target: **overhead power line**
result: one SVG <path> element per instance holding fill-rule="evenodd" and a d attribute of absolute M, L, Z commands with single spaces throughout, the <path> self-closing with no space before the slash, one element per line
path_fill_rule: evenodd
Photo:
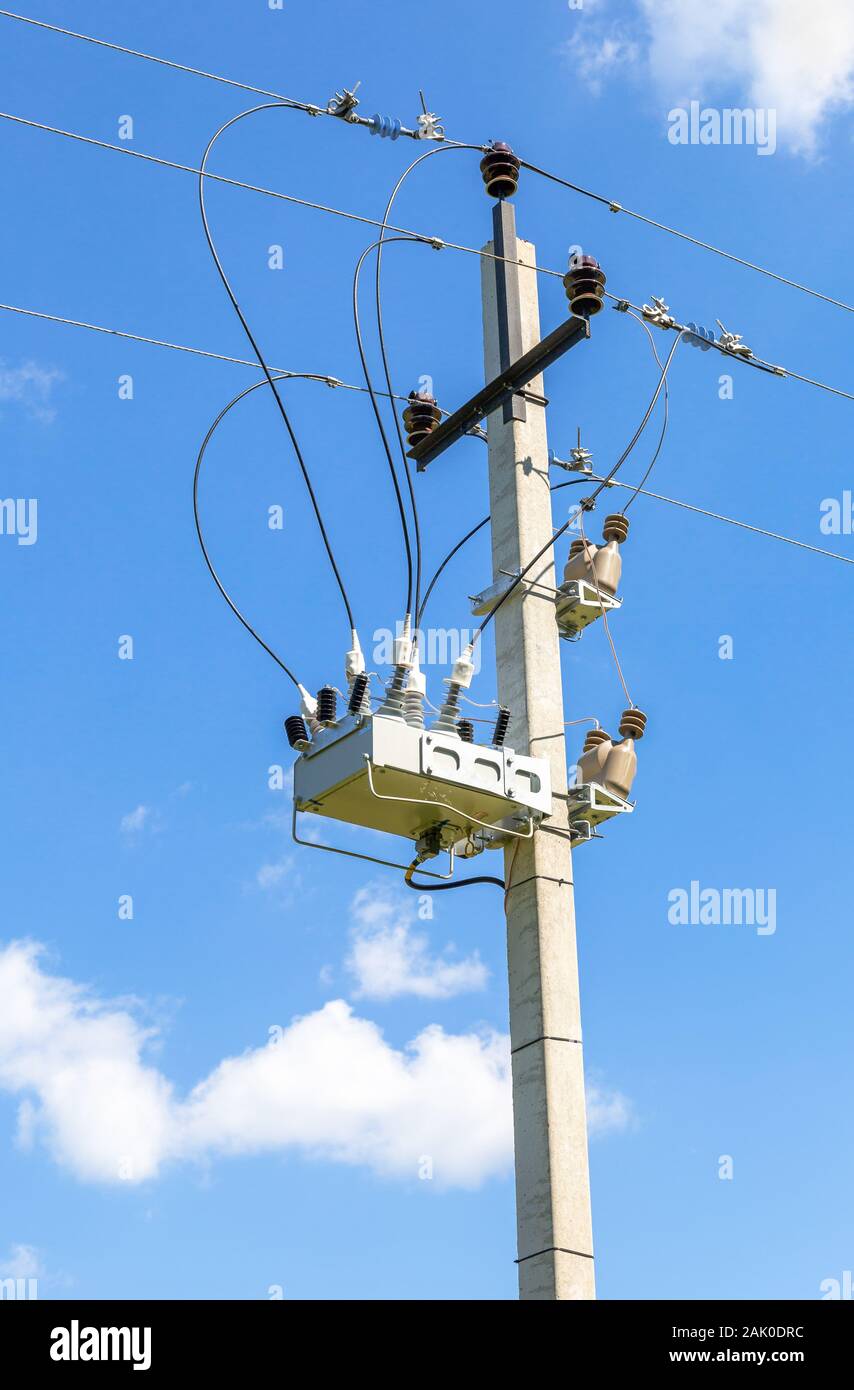
<path fill-rule="evenodd" d="M 833 296 L 821 292 L 737 255 L 639 212 L 627 208 L 617 201 L 587 189 L 522 159 L 521 166 L 531 172 L 607 207 L 614 213 L 621 213 L 631 218 L 711 252 L 716 255 L 848 312 L 854 313 L 854 306 Z"/>
<path fill-rule="evenodd" d="M 45 321 L 76 327 L 98 333 L 227 363 L 255 368 L 259 365 L 257 361 L 174 342 L 48 312 L 6 303 L 0 303 L 0 310 Z M 345 381 L 326 374 L 309 374 L 276 367 L 271 369 L 284 377 L 291 376 L 320 382 L 331 386 L 368 395 L 367 387 Z M 781 379 L 787 376 L 846 399 L 854 400 L 853 394 L 782 368 Z M 408 397 L 397 394 L 389 398 L 388 393 L 374 388 L 375 394 L 407 404 Z M 447 416 L 450 412 L 442 409 L 442 414 Z M 206 173 L 205 178 L 215 177 Z M 413 234 L 413 239 L 418 240 L 417 234 Z"/>
<path fill-rule="evenodd" d="M 263 96 L 273 97 L 315 115 L 329 114 L 325 109 L 297 101 L 276 92 L 271 91 L 227 77 L 111 42 L 0 8 L 0 15 L 38 28 L 83 41 L 110 50 L 214 81 Z"/>
<path fill-rule="evenodd" d="M 15 305 L 0 303 L 0 310 L 67 326 L 71 326 L 148 345 L 152 345 L 226 363 L 258 368 L 257 360 L 246 359 L 152 337 Z M 344 381 L 332 375 L 292 371 L 274 366 L 271 370 L 283 379 L 290 377 L 322 383 L 330 387 L 367 394 L 367 387 Z M 408 397 L 399 395 L 393 398 L 406 404 Z M 378 392 L 379 395 L 385 396 L 386 392 Z"/>
<path fill-rule="evenodd" d="M 483 250 L 447 240 L 437 235 L 400 227 L 365 215 L 323 204 L 204 170 L 205 178 L 373 227 L 430 245 L 437 250 L 452 250 L 497 262 L 503 262 L 531 269 L 526 263 Z M 5 112 L 0 111 L 0 117 L 25 126 L 61 136 L 158 165 L 194 174 L 198 178 L 203 171 L 195 167 L 117 145 Z M 781 377 L 789 377 L 842 398 L 854 400 L 854 394 L 783 367 L 777 367 L 755 356 L 751 360 L 738 356 L 738 360 Z M 563 280 L 564 272 L 537 264 L 536 273 Z M 619 301 L 619 297 L 608 292 L 608 297 Z M 281 104 L 290 109 L 291 103 L 276 103 L 272 106 Z M 622 301 L 634 308 L 629 300 Z"/>
<path fill-rule="evenodd" d="M 608 483 L 608 487 L 618 487 L 632 492 L 633 496 L 641 495 L 744 530 L 768 538 L 800 548 L 823 557 L 837 560 L 850 565 L 854 564 L 854 558 L 824 549 L 796 539 L 698 506 L 687 502 L 614 480 Z M 434 586 L 447 565 L 469 540 L 489 523 L 490 518 L 487 514 L 457 542 L 440 563 L 427 588 L 419 616 L 419 626 L 423 621 L 423 613 Z M 593 482 L 605 482 L 603 478 L 597 475 L 586 474 L 582 477 L 553 484 L 551 488 L 552 492 L 571 486 Z"/>
<path fill-rule="evenodd" d="M 85 144 L 130 156 L 139 160 L 199 176 L 201 170 L 196 167 L 98 139 L 11 113 L 0 111 L 0 118 L 28 127 L 64 137 Z M 294 204 L 372 226 L 382 226 L 378 220 L 352 212 L 232 178 L 206 170 L 205 178 Z M 395 227 L 389 229 L 417 238 L 423 234 Z M 290 103 L 273 102 L 273 106 L 286 105 L 290 110 Z M 424 240 L 433 240 L 425 235 Z M 471 249 L 457 247 L 453 249 Z"/>
<path fill-rule="evenodd" d="M 790 278 L 641 212 L 628 208 L 616 199 L 593 191 L 522 158 L 521 166 L 535 174 L 627 217 L 670 235 L 835 307 L 854 313 L 854 305 Z M 314 116 L 331 115 L 328 109 L 215 73 L 137 50 L 0 8 L 0 16 L 117 52 L 263 96 L 268 96 Z"/>
<path fill-rule="evenodd" d="M 722 331 L 720 340 L 705 340 L 707 346 L 729 359 L 780 378 L 790 377 L 842 398 L 854 400 L 854 394 L 843 389 L 807 377 L 779 364 L 775 364 L 760 357 L 744 346 L 733 346 L 725 341 L 726 336 Z M 657 306 L 654 314 L 649 310 L 649 306 L 638 307 L 629 300 L 612 294 L 606 291 L 605 296 L 615 301 L 613 308 L 621 312 L 629 313 L 631 317 L 639 317 L 644 323 L 649 322 L 663 331 L 675 331 L 680 336 L 694 337 L 691 326 L 678 324 L 673 316 L 665 312 L 667 306 Z"/>
<path fill-rule="evenodd" d="M 431 233 L 425 233 L 397 226 L 368 216 L 314 201 L 205 170 L 204 175 L 206 179 L 250 191 L 285 202 L 398 234 L 427 243 L 437 250 L 452 250 L 494 261 L 502 261 L 530 269 L 526 263 L 462 244 L 450 241 Z M 157 165 L 192 174 L 198 178 L 202 171 L 197 167 L 129 148 L 4 111 L 0 111 L 0 118 L 18 124 Z M 563 280 L 563 272 L 537 265 L 537 273 Z M 279 104 L 292 110 L 294 102 L 272 102 L 271 109 Z"/>
<path fill-rule="evenodd" d="M 699 507 L 690 502 L 683 502 L 678 498 L 665 498 L 661 492 L 651 492 L 646 488 L 639 488 L 640 498 L 653 498 L 658 502 L 665 502 L 674 507 L 682 507 L 683 512 L 696 512 L 697 516 L 708 517 L 713 521 L 725 521 L 726 525 L 735 525 L 742 531 L 752 531 L 756 535 L 763 535 L 771 541 L 782 541 L 788 545 L 797 546 L 798 550 L 811 550 L 812 555 L 823 555 L 829 560 L 840 560 L 844 564 L 854 564 L 853 557 L 839 554 L 836 550 L 824 550 L 818 545 L 811 545 L 806 541 L 798 541 L 789 535 L 783 535 L 778 531 L 767 531 L 760 525 L 752 525 L 746 521 L 740 521 L 735 517 L 727 517 L 718 512 L 711 512 L 705 507 Z M 613 482 L 608 483 L 609 488 L 627 488 L 631 492 L 636 492 L 634 485 L 629 482 Z M 567 482 L 556 482 L 552 488 L 552 492 L 556 492 L 560 488 L 565 488 Z M 602 478 L 592 477 L 588 474 L 591 482 L 603 482 Z"/>
<path fill-rule="evenodd" d="M 635 485 L 614 480 L 607 483 L 607 487 L 619 487 L 662 502 L 750 532 L 794 546 L 822 556 L 850 564 L 854 564 L 854 558 L 830 551 L 790 537 L 698 506 L 684 501 L 643 489 L 636 489 Z M 552 485 L 552 492 L 568 486 L 572 480 Z M 588 481 L 601 483 L 607 481 L 596 475 L 587 475 Z"/>

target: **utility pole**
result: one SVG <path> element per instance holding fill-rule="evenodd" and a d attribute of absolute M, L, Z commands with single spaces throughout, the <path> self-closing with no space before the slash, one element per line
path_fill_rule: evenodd
<path fill-rule="evenodd" d="M 575 916 L 565 794 L 567 783 L 559 641 L 553 598 L 535 585 L 556 586 L 552 547 L 497 612 L 494 620 L 500 702 L 513 712 L 508 742 L 520 751 L 549 758 L 555 802 L 549 824 L 530 840 L 518 840 L 505 850 L 505 870 L 512 875 L 506 903 L 517 1215 L 519 1288 L 521 1299 L 593 1299 L 595 1294 Z M 553 535 L 542 375 L 490 413 L 488 430 L 493 579 L 498 582 L 527 563 Z M 516 238 L 514 205 L 500 198 L 493 211 L 494 240 L 484 250 L 508 260 L 481 259 L 486 381 L 492 380 L 540 340 L 537 278 L 534 245 Z"/>

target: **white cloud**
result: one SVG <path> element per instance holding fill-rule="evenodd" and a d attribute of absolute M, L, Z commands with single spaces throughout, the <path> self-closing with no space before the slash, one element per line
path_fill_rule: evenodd
<path fill-rule="evenodd" d="M 64 373 L 57 369 L 43 367 L 31 360 L 25 361 L 15 367 L 0 359 L 0 403 L 12 403 L 21 405 L 30 417 L 48 425 L 55 419 L 56 412 L 51 403 L 54 387 L 64 379 Z"/>
<path fill-rule="evenodd" d="M 120 829 L 123 834 L 131 835 L 141 832 L 151 817 L 151 808 L 141 804 L 121 818 Z"/>
<path fill-rule="evenodd" d="M 355 980 L 354 997 L 387 1000 L 405 995 L 434 999 L 446 999 L 463 992 L 484 989 L 489 972 L 476 951 L 462 959 L 454 959 L 449 946 L 439 955 L 431 955 L 428 935 L 416 929 L 415 897 L 410 901 L 391 891 L 384 885 L 369 884 L 357 892 L 350 907 L 356 924 L 351 932 L 351 948 L 345 964 Z"/>
<path fill-rule="evenodd" d="M 124 1009 L 102 1007 L 74 982 L 45 974 L 39 967 L 37 947 L 15 944 L 0 952 L 0 1087 L 39 1103 L 30 1109 L 27 1122 L 31 1139 L 41 1138 L 56 1159 L 85 1179 L 105 1181 L 119 1180 L 121 1159 L 131 1157 L 139 1177 L 155 1172 L 168 1140 L 172 1105 L 171 1088 L 157 1072 L 143 1064 L 139 1055 L 149 1035 Z"/>
<path fill-rule="evenodd" d="M 277 1040 L 223 1061 L 183 1100 L 166 1078 L 143 1059 L 156 1030 L 143 1028 L 126 1002 L 102 1002 L 89 990 L 44 970 L 37 944 L 17 942 L 0 950 L 0 1089 L 21 1097 L 32 1141 L 44 1144 L 57 1162 L 83 1180 L 102 1183 L 137 1182 L 155 1178 L 167 1162 L 207 1160 L 218 1154 L 247 1154 L 295 1150 L 333 1161 L 364 1166 L 385 1177 L 414 1178 L 423 1157 L 431 1158 L 437 1184 L 470 1187 L 509 1169 L 513 1160 L 508 1039 L 490 1030 L 453 1035 L 434 1025 L 423 1030 L 405 1048 L 392 1048 L 375 1024 L 357 1016 L 344 1000 L 336 1000 L 285 1027 Z M 591 1114 L 591 1132 L 624 1127 L 619 1105 L 598 1088 Z"/>
<path fill-rule="evenodd" d="M 432 1159 L 436 1181 L 441 1185 L 475 1186 L 489 1176 L 507 1169 L 511 1160 L 509 1056 L 505 1040 L 494 1033 L 451 1035 L 434 1025 L 424 1030 L 402 1051 L 389 1046 L 376 1024 L 356 1016 L 346 1002 L 336 999 L 314 1013 L 292 1022 L 278 1042 L 225 1061 L 190 1096 L 183 1110 L 179 1145 L 188 1153 L 245 1153 L 294 1147 L 340 1162 L 363 1165 L 385 1176 L 416 1178 L 419 1161 L 426 1155 Z"/>
<path fill-rule="evenodd" d="M 34 1279 L 39 1277 L 42 1272 L 42 1264 L 39 1253 L 35 1247 L 24 1244 L 17 1244 L 12 1246 L 8 1254 L 0 1259 L 0 1279 Z"/>
<path fill-rule="evenodd" d="M 594 95 L 600 95 L 605 81 L 612 72 L 637 61 L 640 56 L 640 46 L 637 40 L 628 33 L 623 26 L 618 24 L 603 30 L 593 27 L 580 27 L 570 40 L 564 45 L 564 51 L 575 72 Z"/>
<path fill-rule="evenodd" d="M 289 857 L 276 862 L 262 865 L 258 870 L 256 876 L 256 884 L 262 889 L 269 889 L 277 887 L 288 874 L 292 865 L 292 861 Z"/>
<path fill-rule="evenodd" d="M 619 1091 L 611 1090 L 595 1080 L 588 1079 L 586 1083 L 586 1105 L 588 1124 L 591 1134 L 600 1137 L 609 1134 L 619 1133 L 634 1127 L 637 1122 L 634 1108 L 630 1100 Z"/>
<path fill-rule="evenodd" d="M 646 82 L 651 79 L 667 106 L 686 105 L 691 99 L 776 110 L 778 136 L 795 151 L 809 155 L 816 151 L 826 118 L 854 105 L 854 8 L 849 0 L 814 0 L 806 7 L 798 0 L 720 0 L 635 0 L 633 17 L 613 21 L 605 10 L 588 18 L 582 10 L 572 21 L 578 27 L 564 49 L 574 69 L 596 91 L 607 74 L 632 70 Z"/>

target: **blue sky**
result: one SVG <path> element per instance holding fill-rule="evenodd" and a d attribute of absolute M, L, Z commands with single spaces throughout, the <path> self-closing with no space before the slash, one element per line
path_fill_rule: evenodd
<path fill-rule="evenodd" d="M 225 610 L 198 555 L 189 492 L 197 447 L 215 414 L 254 375 L 249 369 L 2 314 L 0 395 L 4 498 L 38 498 L 37 543 L 2 534 L 3 907 L 0 939 L 0 1273 L 37 1274 L 41 1297 L 305 1297 L 513 1298 L 515 1241 L 505 1043 L 507 1003 L 500 896 L 490 889 L 437 896 L 431 921 L 392 876 L 290 844 L 288 791 L 269 788 L 269 767 L 292 761 L 280 724 L 294 704 L 289 683 Z M 624 559 L 624 607 L 612 626 L 633 696 L 651 718 L 635 788 L 638 810 L 574 860 L 586 1051 L 591 1097 L 594 1232 L 601 1297 L 813 1297 L 854 1260 L 850 1191 L 851 897 L 854 890 L 845 753 L 852 667 L 847 566 L 640 498 Z M 40 2 L 36 16 L 320 104 L 358 79 L 363 110 L 415 121 L 419 86 L 457 140 L 505 139 L 534 163 L 850 302 L 852 21 L 843 3 L 814 4 L 807 35 L 799 7 L 682 4 L 534 5 L 433 3 L 428 10 L 214 1 L 204 8 Z M 246 345 L 203 245 L 193 177 L 3 122 L 2 301 L 244 357 Z M 851 488 L 852 404 L 801 384 L 734 367 L 732 399 L 720 398 L 721 358 L 680 347 L 671 374 L 671 427 L 653 478 L 657 490 L 854 558 L 853 537 L 821 532 L 822 504 Z M 202 502 L 214 559 L 254 621 L 312 688 L 339 679 L 348 635 L 280 421 L 261 390 L 231 414 L 211 449 Z M 527 175 L 516 200 L 519 229 L 555 269 L 577 243 L 600 258 L 611 290 L 639 302 L 662 294 L 682 320 L 723 321 L 763 357 L 848 389 L 848 314 Z M 353 267 L 372 230 L 221 185 L 208 193 L 219 250 L 273 365 L 360 381 L 349 303 Z M 0 19 L 5 109 L 115 143 L 121 116 L 133 117 L 133 147 L 195 166 L 212 131 L 253 99 L 229 88 Z M 365 398 L 296 381 L 284 387 L 345 570 L 365 648 L 399 617 L 404 573 L 392 497 Z M 210 166 L 224 174 L 377 217 L 414 148 L 294 113 L 264 112 L 228 132 Z M 448 408 L 482 385 L 477 258 L 396 245 L 387 252 L 383 312 L 397 390 L 429 374 Z M 592 342 L 549 372 L 549 442 L 565 457 L 579 425 L 599 467 L 610 465 L 634 430 L 656 379 L 641 328 L 609 311 L 595 320 Z M 444 153 L 408 181 L 397 208 L 400 223 L 475 247 L 491 235 L 476 155 Z M 485 450 L 466 439 L 418 480 L 429 568 L 486 510 Z M 668 112 L 689 102 L 776 110 L 777 149 L 671 143 Z M 624 703 L 600 624 L 563 654 L 567 719 L 593 713 L 613 729 Z M 668 922 L 668 894 L 691 884 L 776 892 L 776 930 Z M 489 582 L 488 543 L 480 535 L 448 570 L 433 597 L 433 624 L 468 624 L 467 596 Z M 567 312 L 559 281 L 541 279 L 543 328 Z M 494 698 L 491 645 L 472 697 Z M 638 479 L 653 446 L 646 438 L 625 469 Z M 267 529 L 269 506 L 284 507 L 284 529 Z M 121 896 L 133 895 L 133 920 L 118 919 Z M 133 661 L 117 659 L 123 635 L 133 636 Z M 283 270 L 267 268 L 272 245 L 283 247 Z"/>

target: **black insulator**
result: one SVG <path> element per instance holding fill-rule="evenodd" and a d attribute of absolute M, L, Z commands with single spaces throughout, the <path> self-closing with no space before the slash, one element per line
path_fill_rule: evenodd
<path fill-rule="evenodd" d="M 367 672 L 360 672 L 354 679 L 351 690 L 348 705 L 348 713 L 355 716 L 361 712 L 365 694 L 368 686 L 369 678 Z"/>
<path fill-rule="evenodd" d="M 309 734 L 304 720 L 301 715 L 293 715 L 286 718 L 284 725 L 288 740 L 291 747 L 300 750 L 309 745 Z"/>
<path fill-rule="evenodd" d="M 467 743 L 474 743 L 474 726 L 471 720 L 463 718 L 458 721 L 457 726 L 457 731 L 461 740 Z"/>
<path fill-rule="evenodd" d="M 336 722 L 337 710 L 337 692 L 331 686 L 325 686 L 318 692 L 317 701 L 317 720 L 323 725 L 331 725 Z"/>
<path fill-rule="evenodd" d="M 502 706 L 499 711 L 493 733 L 492 746 L 496 748 L 503 748 L 511 716 L 510 710 Z"/>
<path fill-rule="evenodd" d="M 488 196 L 498 199 L 510 197 L 517 191 L 521 161 L 513 152 L 510 146 L 504 142 L 495 141 L 480 163 L 481 171 Z"/>
<path fill-rule="evenodd" d="M 409 395 L 410 404 L 404 409 L 403 420 L 409 446 L 413 448 L 431 433 L 441 421 L 441 412 L 433 396 L 427 392 L 413 391 Z"/>
<path fill-rule="evenodd" d="M 569 270 L 562 280 L 572 313 L 579 317 L 588 318 L 597 313 L 604 307 L 604 300 L 606 277 L 595 258 L 588 255 L 577 255 L 572 257 Z"/>

